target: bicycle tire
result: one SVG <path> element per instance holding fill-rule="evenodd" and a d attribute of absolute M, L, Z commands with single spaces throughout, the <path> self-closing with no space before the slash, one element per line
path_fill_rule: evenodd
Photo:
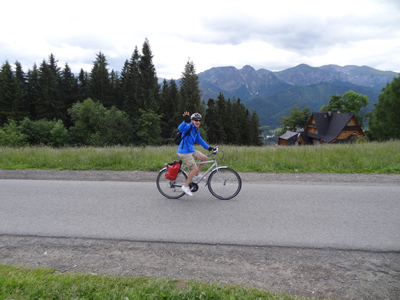
<path fill-rule="evenodd" d="M 179 170 L 179 172 L 174 182 L 165 178 L 165 176 L 167 172 L 167 168 L 163 168 L 165 169 L 160 170 L 156 180 L 156 184 L 159 191 L 162 195 L 170 199 L 177 199 L 181 197 L 186 194 L 181 190 L 181 186 L 186 182 L 187 176 L 186 172 Z"/>
<path fill-rule="evenodd" d="M 223 200 L 228 200 L 233 198 L 238 195 L 241 189 L 242 183 L 240 176 L 237 172 L 230 168 L 223 167 L 212 171 L 209 177 L 207 182 L 208 188 L 211 194 L 217 198 Z"/>

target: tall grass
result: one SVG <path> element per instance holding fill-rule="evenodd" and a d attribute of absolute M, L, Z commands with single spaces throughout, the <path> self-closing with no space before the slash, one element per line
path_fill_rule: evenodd
<path fill-rule="evenodd" d="M 196 281 L 187 282 L 157 278 L 151 279 L 143 277 L 105 277 L 97 275 L 71 273 L 67 274 L 56 273 L 54 269 L 30 269 L 4 265 L 0 265 L 0 299 L 122 299 L 191 299 L 243 299 L 288 300 L 301 299 L 290 295 L 279 295 L 268 291 L 237 285 L 220 285 L 213 283 L 203 283 Z"/>
<path fill-rule="evenodd" d="M 400 173 L 400 140 L 391 142 L 336 145 L 304 146 L 276 147 L 257 147 L 219 146 L 220 152 L 217 157 L 220 165 L 226 165 L 240 172 L 297 172 L 304 173 L 308 172 L 323 173 L 333 172 L 338 173 Z M 116 147 L 99 148 L 90 147 L 62 148 L 38 147 L 10 148 L 0 147 L 0 169 L 47 169 L 70 170 L 146 170 L 155 171 L 161 169 L 165 163 L 177 159 L 175 146 L 145 147 Z M 202 153 L 208 153 L 204 149 Z M 199 145 L 198 149 L 202 150 Z"/>

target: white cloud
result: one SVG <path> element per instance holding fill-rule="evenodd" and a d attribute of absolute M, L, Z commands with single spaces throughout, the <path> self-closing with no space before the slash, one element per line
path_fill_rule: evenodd
<path fill-rule="evenodd" d="M 400 0 L 347 0 L 325 1 L 315 0 L 247 1 L 227 0 L 194 2 L 182 1 L 156 1 L 133 3 L 117 0 L 107 3 L 86 0 L 63 2 L 46 1 L 42 0 L 30 1 L 15 0 L 6 2 L 0 22 L 0 59 L 2 63 L 7 59 L 11 63 L 19 60 L 26 71 L 53 53 L 62 67 L 67 61 L 74 73 L 82 68 L 90 72 L 92 62 L 100 51 L 106 55 L 111 68 L 120 71 L 125 60 L 130 58 L 136 46 L 141 50 L 145 37 L 149 39 L 158 76 L 166 78 L 179 78 L 189 57 L 193 61 L 198 72 L 217 66 L 234 66 L 240 69 L 245 65 L 272 70 L 278 70 L 304 63 L 314 66 L 330 64 L 347 65 L 365 65 L 384 70 L 400 71 L 399 43 L 400 37 Z"/>

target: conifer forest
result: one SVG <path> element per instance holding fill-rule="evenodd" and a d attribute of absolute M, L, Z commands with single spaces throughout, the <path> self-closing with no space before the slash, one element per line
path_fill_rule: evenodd
<path fill-rule="evenodd" d="M 149 41 L 145 39 L 140 53 L 137 46 L 118 72 L 109 69 L 107 59 L 103 52 L 96 54 L 90 73 L 81 69 L 78 75 L 73 74 L 67 62 L 64 66 L 59 66 L 55 55 L 51 54 L 39 64 L 35 64 L 25 72 L 18 60 L 12 65 L 6 60 L 2 65 L 0 71 L 0 146 L 46 145 L 55 147 L 66 146 L 100 146 L 123 145 L 139 146 L 171 144 L 178 126 L 183 120 L 183 111 L 199 112 L 203 117 L 200 129 L 202 137 L 211 145 L 225 144 L 238 145 L 253 145 L 258 146 L 263 145 L 258 116 L 254 110 L 251 114 L 241 102 L 240 98 L 226 99 L 222 93 L 215 99 L 210 98 L 206 102 L 201 100 L 198 78 L 193 61 L 188 60 L 184 67 L 179 81 L 163 79 L 163 84 L 159 84 Z"/>

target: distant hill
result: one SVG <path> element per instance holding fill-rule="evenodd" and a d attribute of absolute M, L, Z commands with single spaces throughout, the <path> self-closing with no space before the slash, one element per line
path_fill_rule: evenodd
<path fill-rule="evenodd" d="M 372 104 L 377 102 L 377 98 L 383 87 L 400 74 L 389 71 L 381 71 L 365 66 L 346 66 L 328 65 L 320 67 L 312 67 L 305 64 L 301 64 L 296 67 L 277 72 L 261 69 L 256 71 L 253 67 L 247 65 L 240 69 L 233 67 L 218 67 L 207 70 L 198 74 L 200 91 L 202 91 L 202 98 L 206 101 L 210 98 L 216 99 L 220 92 L 224 94 L 225 98 L 240 98 L 245 105 L 251 112 L 256 109 L 261 125 L 280 126 L 279 119 L 289 114 L 288 110 L 298 106 L 302 109 L 306 106 L 310 107 L 312 111 L 319 111 L 320 107 L 328 103 L 331 95 L 344 93 L 349 90 L 366 95 Z"/>
<path fill-rule="evenodd" d="M 331 95 L 340 95 L 350 90 L 366 95 L 369 98 L 370 102 L 369 108 L 371 109 L 376 101 L 379 93 L 368 88 L 348 83 L 347 85 L 340 82 L 332 83 L 323 82 L 306 86 L 293 86 L 288 89 L 269 96 L 254 98 L 247 101 L 243 104 L 249 109 L 250 113 L 255 109 L 260 120 L 260 124 L 274 127 L 282 125 L 279 121 L 283 116 L 289 116 L 289 109 L 293 109 L 295 106 L 299 106 L 301 109 L 309 105 L 311 111 L 318 112 L 321 106 L 326 105 L 329 101 Z"/>

